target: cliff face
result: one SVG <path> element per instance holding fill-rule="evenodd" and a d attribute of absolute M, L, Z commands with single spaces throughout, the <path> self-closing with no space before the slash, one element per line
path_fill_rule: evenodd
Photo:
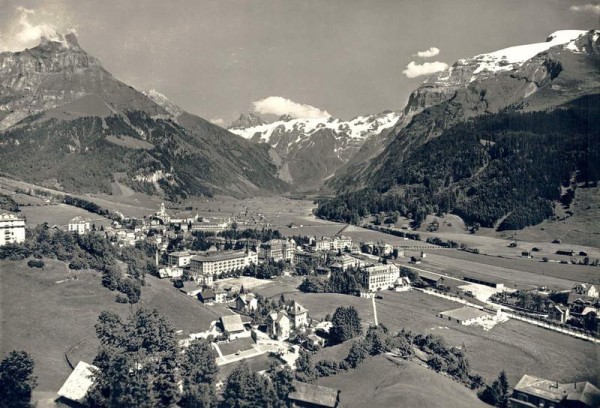
<path fill-rule="evenodd" d="M 132 88 L 118 81 L 102 67 L 98 59 L 88 54 L 80 47 L 74 34 L 66 34 L 63 42 L 43 40 L 37 47 L 14 53 L 8 52 L 0 53 L 0 130 L 10 127 L 25 117 L 72 102 L 86 95 L 95 94 L 101 97 L 112 110 L 135 109 L 148 110 L 156 114 L 165 113 L 163 109 L 146 98 Z"/>

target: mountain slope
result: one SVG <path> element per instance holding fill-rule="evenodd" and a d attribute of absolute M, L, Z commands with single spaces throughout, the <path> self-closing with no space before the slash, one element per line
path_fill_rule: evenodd
<path fill-rule="evenodd" d="M 374 184 L 384 189 L 394 186 L 394 174 L 401 168 L 403 156 L 413 148 L 417 148 L 428 140 L 440 135 L 442 131 L 461 121 L 482 115 L 496 113 L 508 107 L 516 107 L 523 111 L 533 111 L 546 109 L 594 92 L 600 86 L 599 51 L 599 31 L 582 31 L 571 30 L 556 32 L 549 37 L 547 42 L 514 47 L 458 61 L 446 70 L 428 79 L 411 94 L 402 119 L 395 128 L 384 151 L 370 157 L 354 166 L 353 171 L 339 174 L 328 183 L 336 190 L 347 191 Z"/>
<path fill-rule="evenodd" d="M 64 42 L 44 41 L 37 47 L 20 52 L 0 54 L 0 148 L 0 171 L 9 176 L 74 192 L 111 192 L 111 182 L 119 181 L 139 190 L 173 196 L 225 194 L 244 195 L 284 191 L 288 186 L 277 177 L 277 169 L 270 157 L 269 148 L 246 141 L 203 119 L 183 111 L 156 92 L 149 92 L 148 96 L 117 80 L 100 65 L 99 61 L 82 50 L 73 34 L 67 34 Z"/>
<path fill-rule="evenodd" d="M 446 71 L 427 81 L 413 93 L 405 110 L 405 117 L 396 127 L 390 141 L 380 154 L 349 172 L 335 177 L 330 184 L 346 195 L 322 204 L 319 210 L 323 217 L 353 220 L 370 211 L 398 211 L 419 221 L 429 212 L 456 212 L 472 223 L 493 226 L 501 222 L 500 229 L 519 228 L 539 222 L 553 214 L 551 202 L 561 197 L 560 184 L 569 186 L 573 178 L 581 183 L 596 183 L 598 175 L 596 168 L 599 137 L 597 118 L 600 89 L 600 36 L 598 31 L 570 31 L 554 33 L 546 43 L 515 47 L 467 60 L 462 60 Z"/>
<path fill-rule="evenodd" d="M 239 119 L 233 122 L 229 128 L 231 132 L 249 140 L 270 145 L 281 163 L 281 175 L 298 190 L 304 191 L 318 188 L 353 156 L 367 140 L 372 139 L 394 126 L 402 116 L 399 112 L 384 112 L 377 115 L 360 116 L 348 121 L 331 118 L 308 118 L 296 119 L 286 115 L 271 123 L 267 123 L 256 115 L 241 115 Z"/>

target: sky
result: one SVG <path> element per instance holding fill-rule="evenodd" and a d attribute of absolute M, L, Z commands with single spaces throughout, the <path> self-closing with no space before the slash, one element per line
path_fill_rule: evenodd
<path fill-rule="evenodd" d="M 50 37 L 73 30 L 77 33 L 80 45 L 117 78 L 140 90 L 155 89 L 186 110 L 224 126 L 243 113 L 253 112 L 268 116 L 288 113 L 296 117 L 332 116 L 347 119 L 360 115 L 403 109 L 411 92 L 429 75 L 443 69 L 458 59 L 515 45 L 544 41 L 548 35 L 559 29 L 599 29 L 600 5 L 597 1 L 533 0 L 363 0 L 269 0 L 149 0 L 137 1 L 115 0 L 0 0 L 0 51 L 15 51 L 35 46 L 41 36 Z"/>

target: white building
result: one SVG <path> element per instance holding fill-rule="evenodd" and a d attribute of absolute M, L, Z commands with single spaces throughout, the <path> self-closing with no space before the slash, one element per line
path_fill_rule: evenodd
<path fill-rule="evenodd" d="M 2 213 L 0 216 L 0 246 L 12 243 L 23 243 L 25 240 L 25 219 L 9 213 Z"/>
<path fill-rule="evenodd" d="M 330 237 L 323 237 L 315 241 L 314 249 L 317 251 L 321 251 L 334 250 L 334 251 L 341 250 L 339 251 L 351 250 L 352 246 L 352 239 L 348 237 L 342 236 L 336 236 L 332 238 Z"/>
<path fill-rule="evenodd" d="M 190 264 L 192 257 L 196 255 L 196 252 L 186 251 L 175 251 L 177 252 L 172 252 L 168 254 L 168 265 L 172 267 L 186 267 Z"/>
<path fill-rule="evenodd" d="M 68 227 L 68 231 L 71 232 L 75 232 L 79 234 L 85 234 L 85 233 L 90 231 L 91 227 L 90 226 L 90 220 L 79 216 L 77 216 L 69 221 Z"/>
<path fill-rule="evenodd" d="M 260 258 L 267 260 L 272 260 L 276 262 L 283 260 L 287 262 L 294 263 L 296 250 L 296 242 L 292 239 L 273 239 L 260 245 Z"/>
<path fill-rule="evenodd" d="M 372 266 L 365 267 L 360 276 L 361 283 L 366 290 L 370 291 L 374 291 L 382 289 L 387 289 L 393 287 L 395 282 L 397 281 L 400 276 L 400 270 L 396 265 L 390 264 L 381 264 Z"/>
<path fill-rule="evenodd" d="M 258 263 L 258 255 L 255 251 L 238 250 L 233 251 L 209 252 L 200 253 L 192 257 L 190 261 L 190 267 L 192 274 L 196 276 L 203 275 L 211 275 L 225 273 L 240 269 Z"/>
<path fill-rule="evenodd" d="M 229 228 L 230 222 L 228 221 L 224 221 L 220 222 L 216 221 L 212 221 L 205 219 L 201 219 L 203 220 L 199 222 L 195 222 L 191 223 L 191 232 L 197 231 L 212 232 L 221 232 Z"/>

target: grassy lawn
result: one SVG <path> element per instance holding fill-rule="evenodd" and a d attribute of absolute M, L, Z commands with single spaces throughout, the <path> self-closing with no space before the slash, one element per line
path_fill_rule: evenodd
<path fill-rule="evenodd" d="M 66 226 L 73 217 L 80 216 L 90 219 L 92 224 L 94 224 L 99 228 L 100 225 L 107 226 L 112 222 L 106 218 L 76 207 L 63 204 L 56 204 L 52 205 L 48 204 L 48 205 L 21 207 L 21 213 L 26 217 L 28 227 L 32 227 L 39 224 L 46 222 L 51 226 L 55 225 Z"/>
<path fill-rule="evenodd" d="M 34 357 L 39 384 L 36 391 L 51 391 L 56 392 L 71 372 L 64 355 L 73 345 L 81 345 L 70 352 L 72 360 L 83 359 L 90 363 L 95 354 L 97 345 L 94 328 L 98 315 L 104 310 L 116 312 L 126 319 L 130 312 L 129 306 L 115 303 L 115 294 L 101 286 L 99 273 L 89 271 L 69 271 L 64 263 L 45 259 L 46 265 L 44 270 L 28 268 L 25 262 L 0 261 L 0 356 L 12 350 L 25 350 Z M 226 312 L 224 308 L 206 307 L 196 300 L 181 293 L 168 282 L 147 276 L 147 286 L 143 288 L 141 306 L 158 309 L 160 313 L 172 322 L 175 328 L 190 332 L 207 330 L 210 322 Z"/>
<path fill-rule="evenodd" d="M 385 356 L 369 357 L 358 369 L 333 376 L 319 379 L 317 384 L 341 390 L 340 399 L 340 406 L 350 408 L 369 407 L 373 408 L 396 407 L 429 407 L 433 408 L 458 407 L 486 407 L 487 405 L 479 401 L 475 393 L 459 383 L 441 374 L 412 362 L 392 361 Z"/>
<path fill-rule="evenodd" d="M 240 338 L 232 341 L 228 343 L 222 343 L 218 345 L 223 355 L 235 354 L 238 350 L 243 351 L 251 349 L 255 342 L 250 338 Z"/>
<path fill-rule="evenodd" d="M 461 307 L 461 304 L 415 291 L 402 293 L 384 291 L 382 300 L 377 300 L 378 321 L 394 332 L 404 328 L 417 333 L 430 333 L 442 336 L 452 345 L 466 348 L 466 353 L 474 372 L 481 374 L 489 381 L 494 380 L 500 370 L 505 369 L 512 385 L 516 384 L 523 374 L 528 374 L 546 377 L 551 373 L 553 379 L 566 382 L 587 380 L 596 384 L 600 383 L 600 372 L 595 363 L 600 355 L 598 346 L 584 341 L 514 320 L 499 325 L 487 332 L 480 328 L 462 325 L 445 321 L 435 316 L 440 312 Z M 334 294 L 286 294 L 286 298 L 293 298 L 309 309 L 310 318 L 321 319 L 328 314 L 332 315 L 338 306 L 355 306 L 365 324 L 373 324 L 372 301 L 353 296 Z M 338 356 L 334 351 L 334 356 L 345 357 L 344 351 L 340 351 Z"/>

